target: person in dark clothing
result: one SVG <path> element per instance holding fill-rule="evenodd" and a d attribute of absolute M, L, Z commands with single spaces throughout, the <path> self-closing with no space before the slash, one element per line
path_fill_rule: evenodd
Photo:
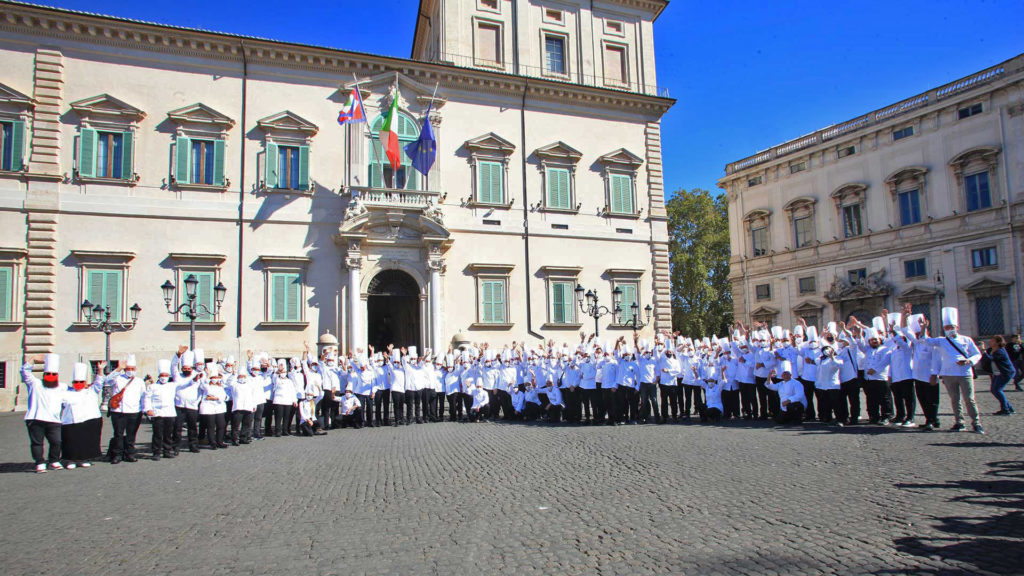
<path fill-rule="evenodd" d="M 1003 391 L 1008 384 L 1016 375 L 1016 370 L 1006 349 L 1006 343 L 1002 336 L 996 335 L 989 340 L 989 347 L 983 355 L 990 360 L 992 368 L 990 391 L 999 402 L 1001 409 L 992 415 L 1010 415 L 1016 412 Z"/>

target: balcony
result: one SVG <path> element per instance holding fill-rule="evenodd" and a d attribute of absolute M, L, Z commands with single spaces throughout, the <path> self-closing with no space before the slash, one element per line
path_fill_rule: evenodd
<path fill-rule="evenodd" d="M 420 213 L 441 223 L 443 216 L 440 205 L 446 195 L 438 191 L 377 188 L 362 186 L 351 186 L 344 190 L 342 194 L 350 199 L 344 215 L 346 221 L 368 212 L 381 210 Z"/>

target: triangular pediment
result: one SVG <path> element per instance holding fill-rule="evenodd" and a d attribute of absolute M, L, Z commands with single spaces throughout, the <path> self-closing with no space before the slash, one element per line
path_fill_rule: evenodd
<path fill-rule="evenodd" d="M 235 121 L 225 115 L 202 103 L 196 103 L 191 105 L 168 112 L 168 118 L 174 122 L 181 124 L 199 124 L 219 126 L 225 128 L 229 128 L 234 125 Z"/>
<path fill-rule="evenodd" d="M 4 84 L 0 83 L 0 104 L 4 104 L 11 105 L 23 108 L 30 108 L 34 106 L 34 101 L 28 96 Z"/>
<path fill-rule="evenodd" d="M 634 168 L 638 167 L 643 164 L 643 159 L 623 148 L 617 150 L 599 157 L 598 161 L 604 164 L 627 166 Z"/>
<path fill-rule="evenodd" d="M 975 292 L 991 290 L 994 291 L 1002 291 L 1007 289 L 1014 283 L 1011 281 L 1000 280 L 984 277 L 962 288 L 966 292 Z"/>
<path fill-rule="evenodd" d="M 423 84 L 395 71 L 389 71 L 366 78 L 345 83 L 339 90 L 347 95 L 356 84 L 360 87 L 360 93 L 364 100 L 368 100 L 375 96 L 383 98 L 391 94 L 397 84 L 401 99 L 405 102 L 410 104 L 415 103 L 425 107 L 433 100 L 433 109 L 438 110 L 446 103 L 447 99 L 440 90 L 435 91 L 434 87 Z"/>
<path fill-rule="evenodd" d="M 899 294 L 898 299 L 902 301 L 906 301 L 924 299 L 933 299 L 937 294 L 937 290 L 931 288 L 919 286 L 915 286 L 903 291 Z"/>
<path fill-rule="evenodd" d="M 814 301 L 805 301 L 798 305 L 793 307 L 792 310 L 794 312 L 818 312 L 824 308 L 825 304 Z"/>
<path fill-rule="evenodd" d="M 318 132 L 318 127 L 311 122 L 288 110 L 286 110 L 276 114 L 266 117 L 257 121 L 257 125 L 265 132 L 299 132 L 307 134 L 311 136 Z"/>
<path fill-rule="evenodd" d="M 494 133 L 490 133 L 465 141 L 465 147 L 471 151 L 497 153 L 504 155 L 511 154 L 515 149 L 515 145 Z"/>
<path fill-rule="evenodd" d="M 70 103 L 71 108 L 80 116 L 84 118 L 119 119 L 135 121 L 139 121 L 146 117 L 145 112 L 119 99 L 105 93 Z"/>
<path fill-rule="evenodd" d="M 541 158 L 555 160 L 566 161 L 575 163 L 582 157 L 582 153 L 561 141 L 556 142 L 537 149 L 534 153 Z"/>
<path fill-rule="evenodd" d="M 766 316 L 777 315 L 779 311 L 773 308 L 765 306 L 761 306 L 750 313 L 750 316 L 755 317 L 761 317 Z"/>

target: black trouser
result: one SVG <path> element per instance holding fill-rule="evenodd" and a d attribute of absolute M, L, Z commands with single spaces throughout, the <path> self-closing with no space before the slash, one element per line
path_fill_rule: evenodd
<path fill-rule="evenodd" d="M 804 415 L 806 420 L 812 420 L 816 419 L 815 404 L 815 392 L 814 383 L 810 381 L 802 379 L 797 379 L 803 387 L 805 396 L 807 403 L 806 409 Z"/>
<path fill-rule="evenodd" d="M 406 411 L 406 421 L 410 423 L 414 421 L 414 413 L 415 415 L 415 420 L 421 421 L 421 406 L 419 402 L 420 391 L 409 391 L 408 389 L 405 395 Z"/>
<path fill-rule="evenodd" d="M 855 378 L 841 384 L 841 391 L 845 401 L 848 406 L 848 418 L 851 422 L 860 418 L 860 394 L 861 386 L 859 378 Z"/>
<path fill-rule="evenodd" d="M 938 414 L 940 395 L 940 387 L 938 383 L 934 384 L 925 381 L 915 380 L 914 384 L 918 401 L 927 423 L 938 428 L 939 424 Z"/>
<path fill-rule="evenodd" d="M 393 421 L 395 425 L 404 422 L 403 415 L 405 403 L 405 392 L 396 392 L 392 390 L 390 392 L 390 397 L 393 403 L 394 413 L 394 417 Z"/>
<path fill-rule="evenodd" d="M 781 410 L 780 396 L 776 390 L 767 389 L 768 395 L 769 418 L 777 418 Z M 777 383 L 781 381 L 780 379 L 771 379 L 771 383 Z"/>
<path fill-rule="evenodd" d="M 201 415 L 201 419 L 206 425 L 207 440 L 211 447 L 221 447 L 225 446 L 226 419 L 226 413 L 222 413 Z"/>
<path fill-rule="evenodd" d="M 891 411 L 887 414 L 885 408 L 885 397 L 889 395 L 888 382 L 884 380 L 866 379 L 862 382 L 866 398 L 868 416 L 871 422 L 878 422 L 884 418 L 891 417 Z"/>
<path fill-rule="evenodd" d="M 611 406 L 606 405 L 606 399 L 602 383 L 597 382 L 593 397 L 594 401 L 594 418 L 595 422 L 602 422 L 608 419 L 608 413 L 611 409 Z"/>
<path fill-rule="evenodd" d="M 656 384 L 652 383 L 641 383 L 639 392 L 640 412 L 640 418 L 645 421 L 649 419 L 653 416 L 656 420 L 659 416 L 658 401 L 657 397 L 658 393 L 658 388 Z"/>
<path fill-rule="evenodd" d="M 373 396 L 368 394 L 357 394 L 356 396 L 358 399 L 362 408 L 362 414 L 365 426 L 372 426 L 373 420 Z"/>
<path fill-rule="evenodd" d="M 462 399 L 465 410 L 465 413 L 467 417 L 471 416 L 472 414 L 473 396 L 469 393 L 461 393 L 460 395 Z"/>
<path fill-rule="evenodd" d="M 680 404 L 681 411 L 683 416 L 688 416 L 691 414 L 698 414 L 697 408 L 701 402 L 701 386 L 684 384 L 681 393 Z"/>
<path fill-rule="evenodd" d="M 780 410 L 776 418 L 776 419 L 779 424 L 800 423 L 803 421 L 804 411 L 804 404 L 796 402 L 791 402 L 788 406 L 784 408 L 780 406 Z"/>
<path fill-rule="evenodd" d="M 818 416 L 820 421 L 825 422 L 834 422 L 843 423 L 848 419 L 847 400 L 845 392 L 841 389 L 819 390 L 816 390 L 818 397 Z"/>
<path fill-rule="evenodd" d="M 702 401 L 697 404 L 697 412 L 699 415 L 702 422 L 716 422 L 720 420 L 723 412 L 716 407 L 707 408 Z"/>
<path fill-rule="evenodd" d="M 274 428 L 273 424 L 276 413 L 275 405 L 271 402 L 267 401 L 264 407 L 264 422 L 262 423 L 265 436 L 274 436 Z M 256 425 L 261 425 L 257 421 Z"/>
<path fill-rule="evenodd" d="M 767 378 L 759 377 L 755 376 L 755 385 L 757 394 L 759 409 L 760 409 L 759 414 L 760 418 L 765 419 L 769 417 L 769 390 L 765 385 Z M 756 412 L 753 416 L 759 416 Z"/>
<path fill-rule="evenodd" d="M 525 402 L 524 406 L 523 415 L 524 420 L 529 421 L 536 421 L 540 413 L 540 405 L 530 402 Z"/>
<path fill-rule="evenodd" d="M 580 389 L 570 387 L 562 389 L 563 400 L 565 405 L 565 421 L 573 423 L 579 423 L 581 416 L 581 404 L 580 400 L 581 396 Z"/>
<path fill-rule="evenodd" d="M 722 390 L 722 400 L 724 409 L 723 416 L 727 418 L 740 418 L 740 390 Z"/>
<path fill-rule="evenodd" d="M 123 459 L 134 458 L 136 454 L 135 440 L 138 429 L 141 423 L 141 413 L 129 413 L 111 412 L 110 416 L 113 430 L 113 436 L 110 442 L 110 458 Z"/>
<path fill-rule="evenodd" d="M 175 422 L 171 441 L 176 450 L 181 441 L 181 433 L 183 424 L 186 429 L 186 435 L 189 448 L 194 450 L 198 448 L 198 410 L 181 407 L 177 407 L 176 412 L 177 416 Z"/>
<path fill-rule="evenodd" d="M 292 404 L 274 404 L 274 436 L 291 435 L 291 424 L 293 409 Z"/>
<path fill-rule="evenodd" d="M 740 391 L 743 417 L 748 418 L 753 418 L 757 416 L 758 412 L 757 389 L 755 383 L 746 383 L 740 382 Z"/>
<path fill-rule="evenodd" d="M 458 392 L 453 393 L 448 395 L 447 398 L 449 413 L 449 421 L 454 422 L 461 420 L 463 415 L 463 404 L 460 397 L 462 395 Z"/>
<path fill-rule="evenodd" d="M 671 418 L 678 418 L 678 393 L 679 387 L 676 385 L 670 385 L 660 384 L 661 394 L 661 404 L 660 411 L 662 420 L 667 420 L 671 411 Z"/>
<path fill-rule="evenodd" d="M 342 414 L 341 421 L 342 419 L 341 428 L 350 427 L 358 429 L 362 428 L 363 415 L 362 414 L 363 411 L 361 407 L 355 409 L 351 414 L 343 415 Z"/>
<path fill-rule="evenodd" d="M 390 390 L 386 389 L 379 389 L 374 394 L 374 402 L 373 400 L 375 414 L 374 418 L 378 425 L 385 425 L 388 423 L 390 414 Z"/>
<path fill-rule="evenodd" d="M 168 417 L 151 417 L 152 431 L 152 437 L 151 444 L 153 456 L 173 456 L 173 451 L 175 446 L 173 442 L 173 431 L 177 418 L 168 416 Z"/>
<path fill-rule="evenodd" d="M 563 411 L 562 406 L 551 404 L 547 408 L 548 421 L 552 423 L 557 423 L 561 421 L 562 411 Z"/>
<path fill-rule="evenodd" d="M 634 422 L 639 420 L 640 395 L 638 390 L 629 386 L 620 386 L 619 389 L 622 393 L 624 406 L 624 420 Z"/>
<path fill-rule="evenodd" d="M 251 443 L 253 416 L 253 412 L 246 410 L 237 410 L 232 412 L 231 438 L 233 444 L 244 443 Z"/>
<path fill-rule="evenodd" d="M 320 427 L 325 430 L 335 427 L 337 418 L 338 407 L 338 403 L 334 401 L 334 391 L 330 390 L 324 390 L 324 396 L 317 406 L 317 412 L 320 418 Z"/>
<path fill-rule="evenodd" d="M 900 422 L 908 421 L 913 421 L 916 414 L 916 405 L 914 379 L 907 379 L 892 383 L 892 391 L 895 403 L 896 420 Z"/>
<path fill-rule="evenodd" d="M 501 407 L 502 415 L 503 419 L 510 420 L 514 418 L 515 412 L 513 407 L 511 394 L 505 390 L 498 390 L 497 393 L 499 403 Z"/>
<path fill-rule="evenodd" d="M 48 463 L 56 463 L 60 461 L 62 440 L 61 433 L 61 423 L 46 422 L 39 420 L 27 420 L 26 424 L 30 442 L 31 455 L 36 465 L 43 464 L 47 462 L 43 457 L 43 449 L 44 437 L 49 446 Z"/>
<path fill-rule="evenodd" d="M 593 417 L 592 415 L 596 414 L 596 409 L 594 397 L 595 389 L 589 389 L 579 388 L 581 411 L 580 416 L 581 420 L 591 421 Z"/>
<path fill-rule="evenodd" d="M 249 434 L 250 438 L 254 437 L 257 438 L 263 438 L 264 434 L 263 433 L 262 421 L 265 409 L 265 403 L 259 403 L 257 406 L 252 418 L 252 423 Z"/>
<path fill-rule="evenodd" d="M 603 411 L 606 412 L 604 420 L 609 424 L 613 424 L 620 420 L 620 414 L 619 405 L 616 393 L 616 388 L 602 388 L 601 391 Z"/>
<path fill-rule="evenodd" d="M 422 414 L 422 420 L 426 422 L 430 420 L 431 416 L 430 407 L 430 400 L 434 395 L 434 390 L 431 388 L 420 389 L 418 393 L 418 403 L 417 408 Z M 420 414 L 417 414 L 417 418 L 420 418 Z"/>

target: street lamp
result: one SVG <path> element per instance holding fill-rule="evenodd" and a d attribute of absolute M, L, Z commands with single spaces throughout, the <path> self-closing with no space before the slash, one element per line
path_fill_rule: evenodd
<path fill-rule="evenodd" d="M 592 290 L 585 290 L 581 285 L 577 285 L 575 290 L 576 298 L 579 308 L 584 314 L 593 318 L 595 326 L 595 336 L 599 334 L 599 328 L 598 319 L 606 315 L 611 314 L 615 323 L 619 323 L 622 311 L 620 306 L 621 302 L 622 292 L 621 288 L 617 287 L 612 291 L 614 308 L 611 310 L 604 306 L 599 305 L 599 298 L 596 292 Z"/>
<path fill-rule="evenodd" d="M 646 321 L 639 320 L 639 306 L 635 301 L 631 306 L 632 320 L 626 324 L 632 326 L 633 330 L 637 331 L 645 327 L 650 324 L 653 309 L 650 304 L 646 305 L 644 309 L 646 316 Z"/>
<path fill-rule="evenodd" d="M 941 269 L 937 270 L 934 278 L 936 286 L 936 290 L 938 299 L 939 307 L 938 313 L 939 313 L 941 318 L 941 312 L 944 302 L 943 303 L 944 295 L 944 278 Z"/>
<path fill-rule="evenodd" d="M 109 373 L 111 351 L 110 338 L 111 334 L 117 332 L 126 332 L 131 330 L 136 326 L 141 308 L 136 302 L 130 308 L 130 322 L 111 321 L 111 307 L 98 304 L 94 305 L 87 299 L 81 303 L 80 308 L 83 317 L 90 328 L 105 333 L 105 361 L 103 369 L 104 374 Z"/>
<path fill-rule="evenodd" d="M 190 274 L 184 279 L 185 291 L 185 301 L 175 308 L 172 302 L 174 295 L 175 287 L 169 280 L 164 282 L 161 286 L 163 297 L 168 313 L 175 315 L 182 312 L 189 320 L 190 326 L 190 349 L 195 349 L 195 328 L 196 320 L 201 313 L 211 316 L 217 316 L 225 298 L 227 289 L 220 281 L 214 288 L 214 301 L 213 310 L 198 301 L 197 292 L 199 281 L 194 274 Z"/>

